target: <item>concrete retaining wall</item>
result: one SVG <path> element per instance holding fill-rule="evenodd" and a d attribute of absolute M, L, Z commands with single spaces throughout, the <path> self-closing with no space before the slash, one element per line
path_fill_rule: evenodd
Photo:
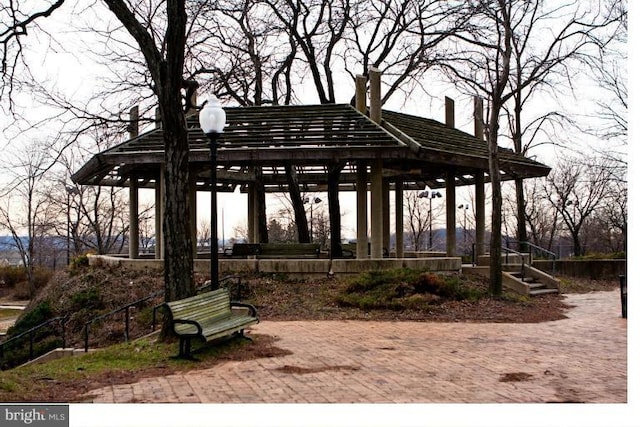
<path fill-rule="evenodd" d="M 365 271 L 395 269 L 399 268 L 428 269 L 434 272 L 459 272 L 461 268 L 461 259 L 457 257 L 436 257 L 432 258 L 410 258 L 400 259 L 392 258 L 359 260 L 355 259 L 226 259 L 219 259 L 219 270 L 221 274 L 238 273 L 251 273 L 284 274 L 291 277 L 301 278 L 322 277 L 331 274 L 335 276 L 358 274 Z M 163 270 L 163 260 L 145 260 L 93 255 L 89 257 L 90 266 L 102 264 L 142 270 L 146 269 Z M 206 273 L 210 271 L 210 262 L 206 260 L 194 260 L 194 267 L 197 272 Z"/>
<path fill-rule="evenodd" d="M 620 259 L 614 259 L 608 260 L 604 259 L 602 260 L 558 260 L 555 264 L 555 275 L 563 276 L 589 278 L 594 280 L 605 279 L 618 279 L 620 275 L 626 274 L 626 260 Z M 550 274 L 553 270 L 551 261 L 541 260 L 534 260 L 533 266 Z"/>

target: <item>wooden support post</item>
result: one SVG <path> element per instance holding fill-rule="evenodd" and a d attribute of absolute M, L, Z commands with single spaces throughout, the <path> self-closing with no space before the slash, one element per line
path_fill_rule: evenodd
<path fill-rule="evenodd" d="M 404 258 L 404 216 L 403 209 L 404 205 L 403 192 L 403 182 L 401 179 L 397 179 L 395 183 L 395 236 L 396 258 Z"/>
<path fill-rule="evenodd" d="M 155 184 L 155 259 L 164 259 L 163 236 L 163 230 L 164 200 L 164 165 L 161 163 L 159 170 L 159 176 Z"/>
<path fill-rule="evenodd" d="M 373 259 L 379 259 L 383 258 L 383 199 L 382 194 L 383 190 L 382 179 L 382 159 L 377 159 L 372 166 L 371 177 L 371 208 L 370 212 L 371 230 L 371 252 L 370 257 Z"/>
<path fill-rule="evenodd" d="M 162 128 L 162 120 L 160 111 L 159 107 L 156 107 L 155 112 L 155 128 L 158 129 Z"/>
<path fill-rule="evenodd" d="M 390 199 L 389 192 L 390 188 L 389 181 L 383 179 L 382 184 L 382 192 L 381 196 L 382 198 L 383 216 L 382 214 L 383 239 L 382 243 L 383 247 L 383 254 L 385 249 L 390 253 Z"/>
<path fill-rule="evenodd" d="M 257 225 L 256 204 L 256 197 L 255 184 L 251 183 L 248 185 L 247 200 L 247 207 L 248 205 L 247 213 L 248 243 L 257 243 L 256 236 Z"/>
<path fill-rule="evenodd" d="M 367 80 L 366 76 L 361 75 L 357 75 L 356 79 L 355 108 L 361 113 L 366 114 L 366 104 L 367 106 L 366 97 L 366 86 Z"/>
<path fill-rule="evenodd" d="M 139 228 L 138 205 L 138 186 L 137 177 L 133 174 L 131 174 L 129 182 L 129 209 L 130 207 L 129 216 L 130 220 L 129 231 L 129 258 L 134 259 L 139 258 Z"/>
<path fill-rule="evenodd" d="M 455 104 L 454 100 L 448 97 L 445 97 L 445 125 L 450 128 L 455 128 Z"/>
<path fill-rule="evenodd" d="M 446 180 L 446 250 L 447 256 L 451 257 L 456 255 L 456 193 L 455 176 L 454 172 L 452 170 L 447 171 Z"/>
<path fill-rule="evenodd" d="M 370 92 L 370 116 L 371 120 L 380 125 L 382 119 L 381 104 L 381 73 L 376 67 L 371 67 L 369 70 Z"/>
<path fill-rule="evenodd" d="M 192 245 L 193 249 L 194 259 L 197 259 L 198 255 L 197 223 L 197 182 L 194 174 L 189 174 L 189 195 L 188 199 L 191 229 Z"/>
<path fill-rule="evenodd" d="M 357 180 L 356 184 L 357 194 L 357 238 L 356 255 L 357 259 L 364 259 L 368 257 L 368 214 L 367 165 L 364 161 L 359 161 L 357 165 Z"/>

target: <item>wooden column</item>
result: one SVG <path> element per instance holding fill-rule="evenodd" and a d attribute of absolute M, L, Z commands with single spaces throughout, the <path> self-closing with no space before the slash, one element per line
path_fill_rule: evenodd
<path fill-rule="evenodd" d="M 134 259 L 139 258 L 139 223 L 138 208 L 139 204 L 138 199 L 138 186 L 137 177 L 132 174 L 130 178 L 129 189 L 129 209 L 130 207 L 129 216 L 130 220 L 129 233 L 129 258 Z"/>
<path fill-rule="evenodd" d="M 395 183 L 395 236 L 396 258 L 404 258 L 404 214 L 403 209 L 404 205 L 403 194 L 403 182 L 401 179 L 397 179 Z"/>
<path fill-rule="evenodd" d="M 376 67 L 372 67 L 369 69 L 370 89 L 370 116 L 371 120 L 380 125 L 382 119 L 381 110 L 381 73 Z"/>
<path fill-rule="evenodd" d="M 383 214 L 384 210 L 382 192 L 383 194 L 382 175 L 382 159 L 378 159 L 372 164 L 371 177 L 371 210 L 370 214 L 371 228 L 371 252 L 370 257 L 373 259 L 379 259 L 383 258 Z"/>
<path fill-rule="evenodd" d="M 485 224 L 486 220 L 485 205 L 485 195 L 484 172 L 482 169 L 478 169 L 475 174 L 475 188 L 476 234 L 475 238 L 476 248 L 476 255 L 485 253 Z M 484 138 L 483 103 L 481 98 L 476 96 L 474 99 L 474 132 L 480 143 L 484 143 Z"/>
<path fill-rule="evenodd" d="M 361 75 L 357 75 L 356 79 L 355 108 L 361 113 L 366 114 L 366 84 L 367 80 L 366 76 Z"/>
<path fill-rule="evenodd" d="M 192 245 L 193 249 L 194 259 L 197 259 L 197 250 L 198 246 L 197 231 L 197 222 L 198 218 L 197 213 L 197 182 L 194 174 L 189 174 L 189 195 L 188 199 L 190 220 L 191 227 Z"/>
<path fill-rule="evenodd" d="M 382 159 L 376 159 L 372 165 L 371 174 L 371 208 L 370 212 L 371 230 L 371 252 L 370 257 L 373 259 L 379 259 L 383 257 L 384 227 L 384 220 L 383 185 L 382 172 L 383 166 Z M 376 68 L 372 66 L 369 70 L 370 88 L 370 118 L 377 124 L 381 124 L 382 117 L 381 112 L 381 72 Z"/>
<path fill-rule="evenodd" d="M 248 207 L 247 212 L 247 228 L 248 236 L 247 234 L 248 243 L 256 243 L 257 218 L 256 211 L 256 199 L 255 184 L 251 183 L 248 186 L 247 199 L 247 203 Z"/>
<path fill-rule="evenodd" d="M 159 176 L 155 184 L 155 259 L 164 259 L 163 234 L 163 227 L 162 229 L 164 210 L 164 164 L 161 164 L 159 170 Z"/>
<path fill-rule="evenodd" d="M 357 194 L 357 240 L 356 255 L 357 259 L 364 259 L 368 257 L 368 211 L 367 170 L 367 164 L 363 161 L 359 161 L 357 165 L 357 180 L 356 184 Z"/>
<path fill-rule="evenodd" d="M 360 160 L 357 164 L 356 193 L 357 191 L 357 206 L 356 259 L 364 259 L 368 257 L 368 214 L 367 163 Z M 356 75 L 355 107 L 361 114 L 366 114 L 366 88 L 367 78 L 362 75 Z"/>
<path fill-rule="evenodd" d="M 383 216 L 382 221 L 383 219 L 382 227 L 383 225 L 383 255 L 385 248 L 389 254 L 390 250 L 390 199 L 389 192 L 390 186 L 388 180 L 383 179 L 382 184 L 382 192 Z"/>
<path fill-rule="evenodd" d="M 455 180 L 455 175 L 453 171 L 447 171 L 446 180 L 446 250 L 447 256 L 456 256 L 456 191 Z"/>
<path fill-rule="evenodd" d="M 454 170 L 448 170 L 446 177 L 446 250 L 447 256 L 456 256 L 456 187 Z M 455 128 L 455 107 L 453 99 L 445 97 L 445 125 L 450 128 Z"/>

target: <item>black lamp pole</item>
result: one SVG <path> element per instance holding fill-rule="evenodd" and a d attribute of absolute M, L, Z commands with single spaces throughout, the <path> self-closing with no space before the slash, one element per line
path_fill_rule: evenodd
<path fill-rule="evenodd" d="M 210 167 L 211 201 L 211 254 L 210 258 L 211 264 L 211 289 L 214 290 L 218 288 L 218 248 L 217 225 L 217 141 L 225 126 L 226 114 L 220 105 L 218 99 L 214 96 L 209 96 L 203 106 L 199 114 L 199 120 L 200 126 L 203 132 L 208 138 L 210 142 Z"/>
<path fill-rule="evenodd" d="M 211 264 L 210 268 L 211 282 L 211 290 L 214 290 L 218 288 L 218 249 L 217 226 L 217 141 L 220 133 L 214 132 L 206 134 L 210 142 L 210 162 L 211 208 Z"/>

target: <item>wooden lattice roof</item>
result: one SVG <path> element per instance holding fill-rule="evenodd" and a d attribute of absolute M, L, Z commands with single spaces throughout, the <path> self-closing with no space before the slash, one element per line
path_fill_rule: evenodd
<path fill-rule="evenodd" d="M 458 185 L 472 184 L 476 170 L 488 171 L 488 152 L 486 144 L 473 136 L 433 120 L 384 110 L 382 126 L 377 124 L 348 104 L 323 105 L 236 107 L 225 108 L 228 125 L 218 140 L 218 191 L 234 191 L 238 184 L 243 188 L 254 179 L 256 168 L 260 168 L 267 191 L 286 191 L 285 163 L 297 167 L 298 177 L 304 191 L 321 191 L 326 184 L 326 171 L 328 166 L 337 162 L 346 162 L 341 177 L 341 187 L 346 190 L 355 188 L 355 166 L 358 161 L 382 160 L 385 177 L 391 180 L 402 179 L 406 188 L 422 189 L 427 185 L 432 188 L 443 187 L 446 172 L 453 169 Z M 140 187 L 151 186 L 158 177 L 164 154 L 162 129 L 154 129 L 93 156 L 71 179 L 80 184 L 127 186 L 131 175 L 138 177 Z M 188 116 L 191 171 L 196 172 L 199 189 L 208 189 L 209 165 L 209 141 L 199 128 L 197 115 Z M 547 166 L 502 148 L 500 156 L 504 179 L 546 176 L 550 170 Z"/>

